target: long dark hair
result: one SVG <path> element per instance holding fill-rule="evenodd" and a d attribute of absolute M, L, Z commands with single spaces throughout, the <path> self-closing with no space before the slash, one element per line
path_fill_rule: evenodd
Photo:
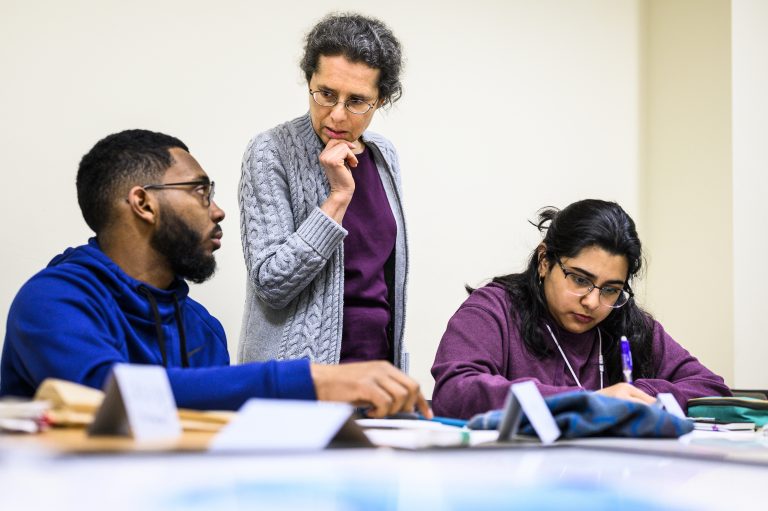
<path fill-rule="evenodd" d="M 513 303 L 512 314 L 518 318 L 522 337 L 527 350 L 539 359 L 554 356 L 554 349 L 545 329 L 548 307 L 538 271 L 541 256 L 545 258 L 550 269 L 556 262 L 557 257 L 575 258 L 584 248 L 596 246 L 612 254 L 626 257 L 628 265 L 627 290 L 631 291 L 630 284 L 640 271 L 643 263 L 641 243 L 637 234 L 634 221 L 617 203 L 590 199 L 574 203 L 561 210 L 550 207 L 539 211 L 538 222 L 532 224 L 545 234 L 542 242 L 546 248 L 543 255 L 534 250 L 524 272 L 494 278 L 493 282 L 503 285 L 508 292 Z M 624 306 L 613 310 L 599 326 L 603 335 L 603 351 L 608 382 L 612 384 L 622 381 L 619 339 L 623 334 L 630 340 L 635 377 L 649 378 L 656 376 L 651 351 L 654 319 L 637 305 L 633 297 Z"/>

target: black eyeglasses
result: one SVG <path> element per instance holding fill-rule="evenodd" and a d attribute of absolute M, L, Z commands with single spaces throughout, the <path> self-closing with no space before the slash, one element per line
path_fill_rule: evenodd
<path fill-rule="evenodd" d="M 201 196 L 204 207 L 209 207 L 214 197 L 215 186 L 215 182 L 201 179 L 201 180 L 182 182 L 144 185 L 141 187 L 146 190 L 172 188 L 184 186 L 196 186 L 191 191 L 198 194 Z"/>
<path fill-rule="evenodd" d="M 582 297 L 588 295 L 594 289 L 599 289 L 599 300 L 602 305 L 613 308 L 618 308 L 626 304 L 633 295 L 632 291 L 613 286 L 597 286 L 588 278 L 580 274 L 571 271 L 566 268 L 558 257 L 557 262 L 565 276 L 566 282 L 566 290 L 571 294 Z"/>
<path fill-rule="evenodd" d="M 332 92 L 324 90 L 318 90 L 312 91 L 310 88 L 309 92 L 316 104 L 325 107 L 334 107 L 339 101 L 338 95 Z M 375 107 L 375 102 L 371 104 L 361 99 L 353 98 L 349 98 L 343 103 L 345 108 L 350 112 L 357 115 L 363 115 Z"/>

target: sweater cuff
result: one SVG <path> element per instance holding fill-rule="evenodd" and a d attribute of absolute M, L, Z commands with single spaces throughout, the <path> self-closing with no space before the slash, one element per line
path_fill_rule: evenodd
<path fill-rule="evenodd" d="M 313 379 L 312 381 L 309 359 L 301 359 L 299 360 L 293 360 L 281 361 L 276 364 L 277 398 L 286 399 L 317 400 Z"/>
<path fill-rule="evenodd" d="M 306 219 L 299 227 L 297 231 L 297 235 L 324 258 L 328 259 L 332 256 L 333 252 L 342 241 L 347 234 L 347 230 L 323 212 L 319 207 L 315 207 Z"/>

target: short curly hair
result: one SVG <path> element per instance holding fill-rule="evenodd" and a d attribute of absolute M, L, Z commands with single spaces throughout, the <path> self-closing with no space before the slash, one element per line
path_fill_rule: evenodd
<path fill-rule="evenodd" d="M 188 151 L 188 147 L 177 138 L 161 133 L 137 129 L 132 129 L 109 135 L 101 140 L 81 159 L 76 180 L 78 202 L 84 218 L 89 227 L 98 235 L 107 227 L 113 219 L 114 201 L 127 192 L 133 186 L 144 184 L 160 179 L 168 168 L 175 162 L 168 149 L 176 147 Z"/>
<path fill-rule="evenodd" d="M 360 62 L 380 71 L 378 87 L 379 95 L 385 105 L 392 104 L 402 96 L 402 85 L 400 78 L 403 62 L 401 45 L 389 28 L 379 20 L 352 13 L 334 13 L 326 16 L 312 28 L 305 38 L 304 54 L 300 64 L 308 83 L 317 70 L 320 56 L 343 56 L 352 62 Z"/>

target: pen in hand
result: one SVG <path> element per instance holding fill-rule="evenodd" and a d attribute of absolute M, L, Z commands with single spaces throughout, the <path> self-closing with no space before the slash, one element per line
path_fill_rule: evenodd
<path fill-rule="evenodd" d="M 622 370 L 626 383 L 632 384 L 633 380 L 632 373 L 632 357 L 630 349 L 630 345 L 628 340 L 626 336 L 622 336 L 620 340 L 621 352 L 622 366 Z"/>

